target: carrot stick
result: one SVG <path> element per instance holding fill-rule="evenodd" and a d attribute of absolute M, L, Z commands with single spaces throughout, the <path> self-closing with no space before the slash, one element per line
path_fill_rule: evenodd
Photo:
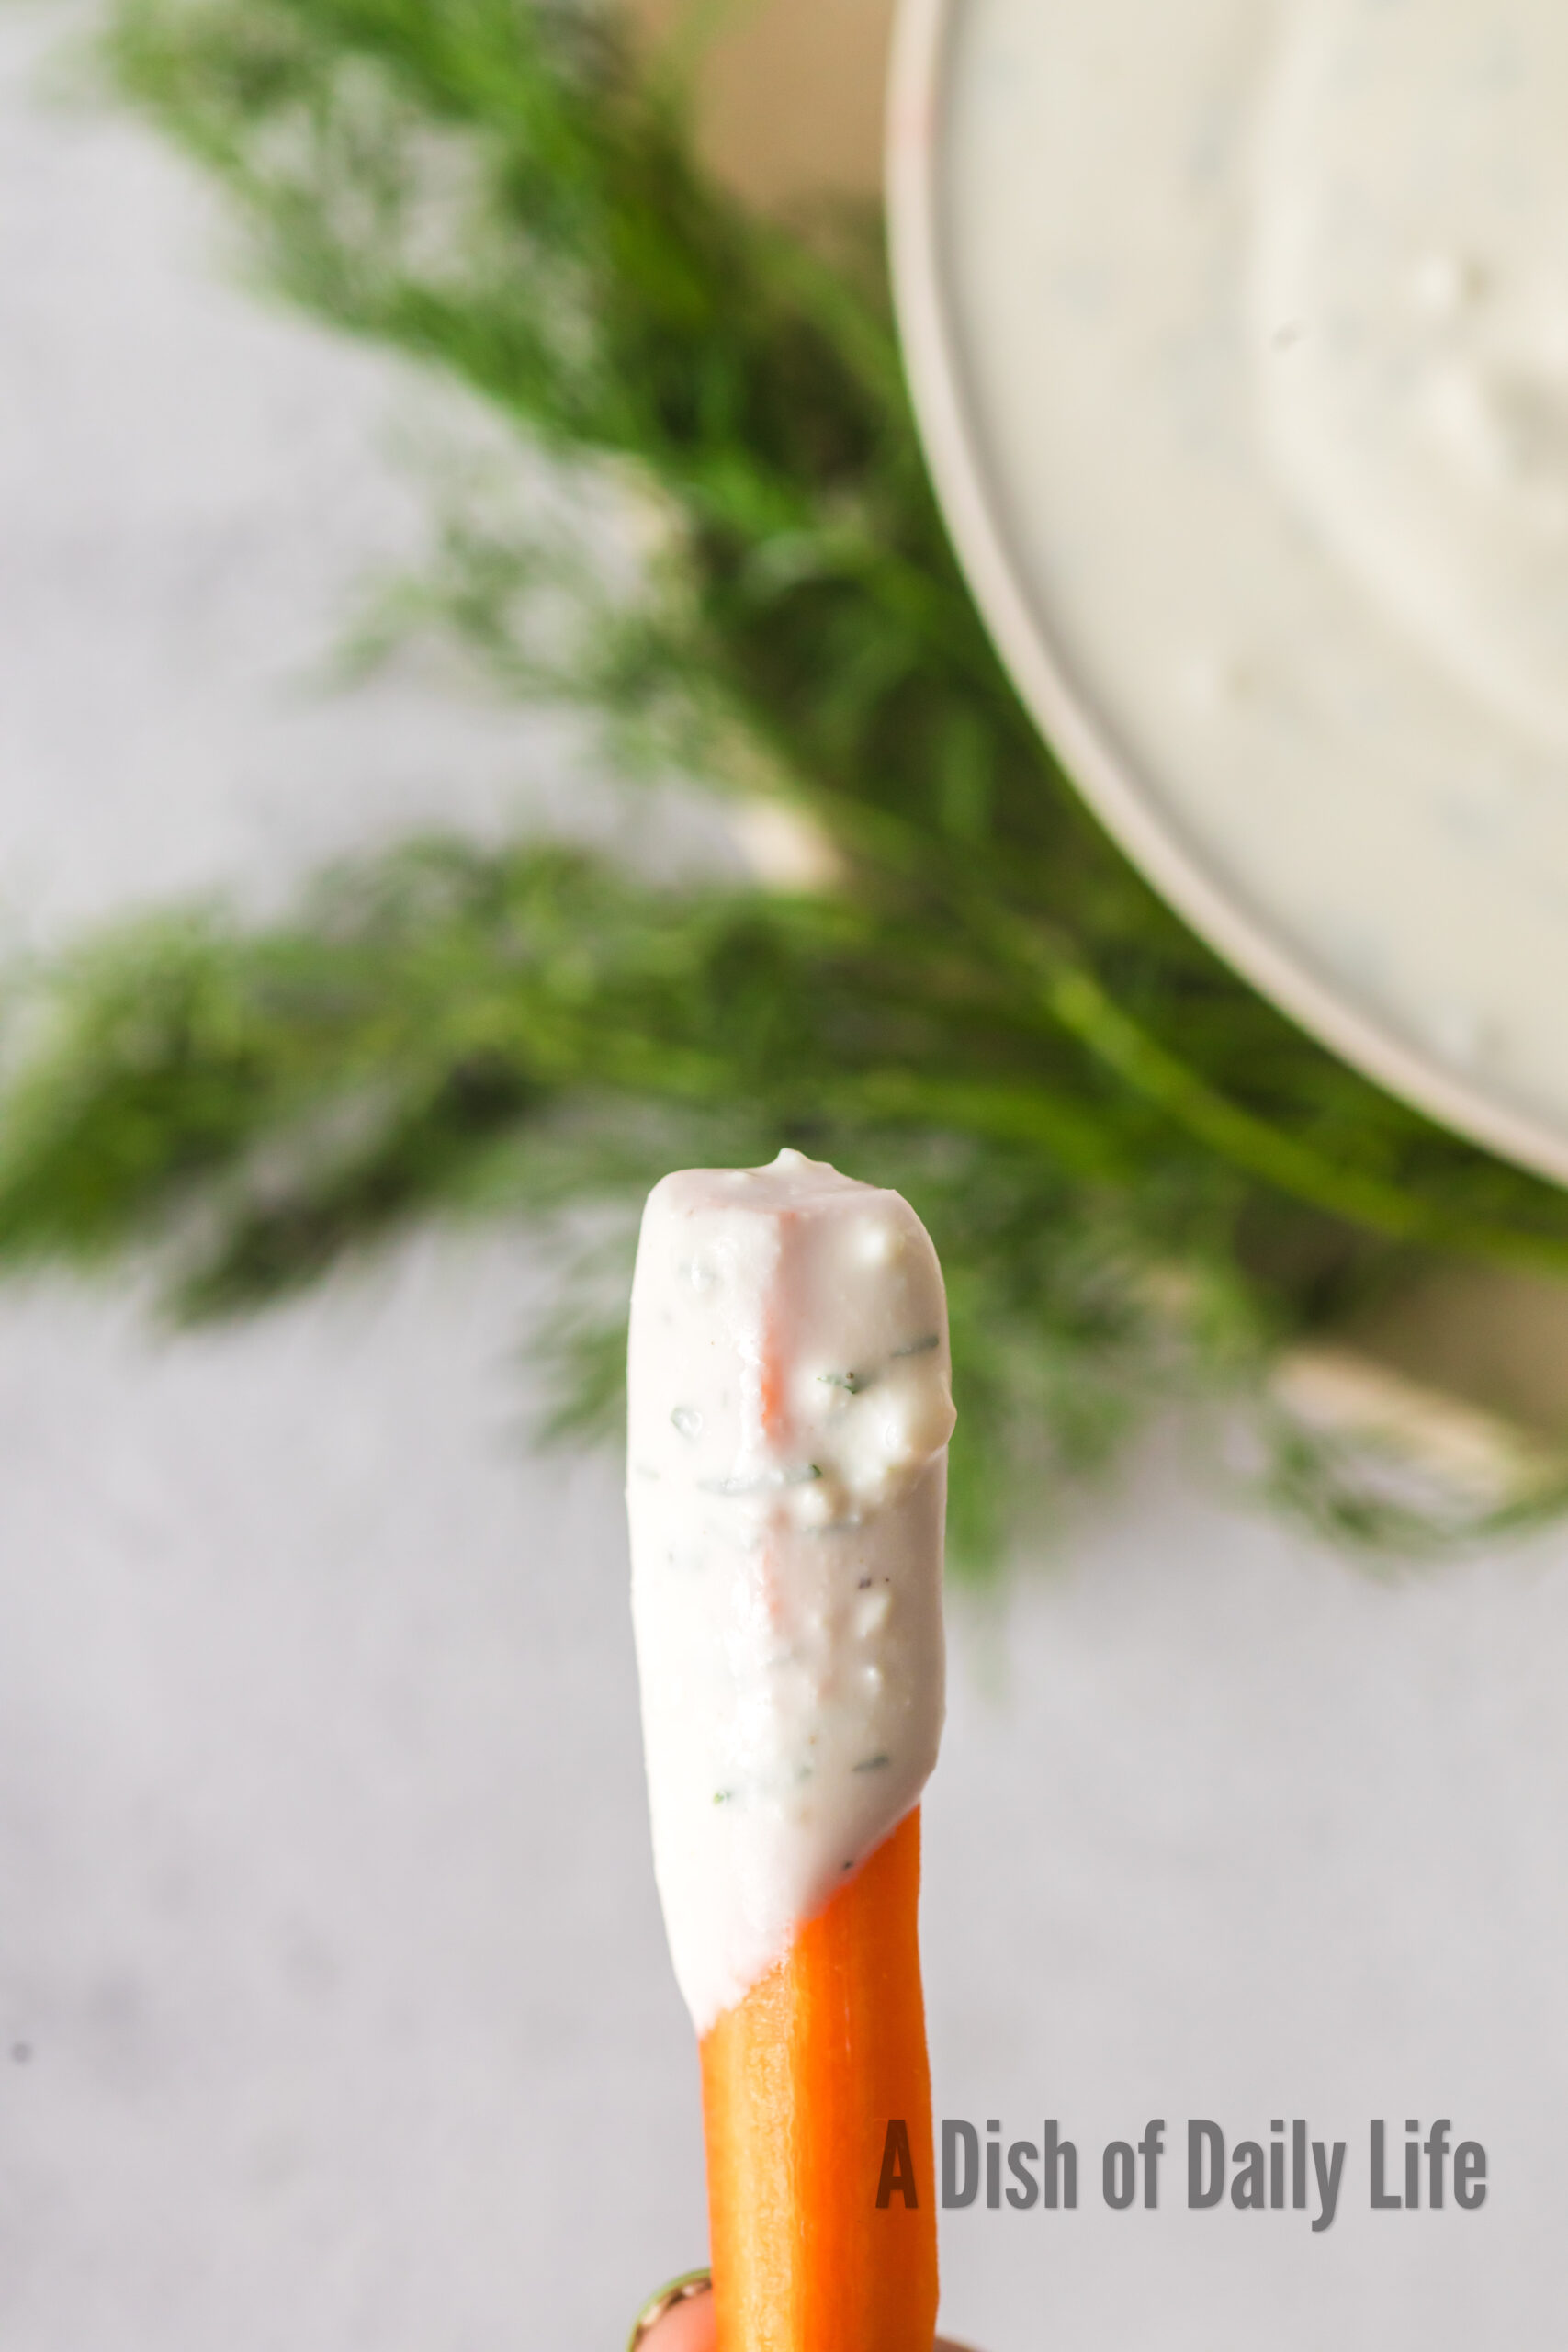
<path fill-rule="evenodd" d="M 717 2352 L 931 2352 L 938 2293 L 930 2081 L 918 1950 L 919 1808 L 914 1809 L 818 1916 L 804 1923 L 788 1955 L 712 2027 L 701 2045 Z M 917 2204 L 895 2186 L 884 2209 L 876 2204 L 891 2120 L 907 2124 Z"/>

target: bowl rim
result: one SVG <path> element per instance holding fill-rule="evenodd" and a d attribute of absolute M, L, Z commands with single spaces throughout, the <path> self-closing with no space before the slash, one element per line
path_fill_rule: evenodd
<path fill-rule="evenodd" d="M 941 191 L 941 104 L 948 46 L 962 0 L 900 0 L 892 50 L 886 146 L 886 207 L 895 305 L 914 409 L 941 508 L 965 576 L 1012 682 L 1070 780 L 1134 865 L 1201 936 L 1299 1024 L 1388 1091 L 1461 1136 L 1540 1176 L 1568 1183 L 1568 1133 L 1456 1076 L 1315 971 L 1304 956 L 1280 940 L 1213 868 L 1147 787 L 1051 643 L 1013 558 L 995 509 L 964 391 L 961 353 L 944 294 Z"/>

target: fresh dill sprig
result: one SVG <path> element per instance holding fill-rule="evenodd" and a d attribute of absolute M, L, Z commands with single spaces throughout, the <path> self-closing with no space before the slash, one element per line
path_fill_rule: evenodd
<path fill-rule="evenodd" d="M 570 695 L 604 717 L 636 788 L 630 742 L 718 789 L 784 797 L 830 842 L 838 881 L 794 898 L 704 882 L 658 888 L 605 860 L 536 841 L 493 852 L 432 841 L 323 876 L 287 922 L 250 927 L 218 909 L 177 910 L 91 940 L 19 996 L 0 1102 L 0 1255 L 91 1258 L 154 1237 L 183 1314 L 258 1306 L 424 1215 L 556 1216 L 592 1203 L 612 1216 L 547 1340 L 564 1427 L 581 1431 L 615 1412 L 626 1214 L 668 1165 L 760 1160 L 786 1141 L 907 1192 L 934 1233 L 948 1275 L 963 1414 L 953 1456 L 956 1547 L 972 1563 L 994 1558 L 1029 1496 L 1100 1464 L 1154 1399 L 1261 1391 L 1271 1352 L 1449 1253 L 1568 1271 L 1568 1202 L 1386 1097 L 1294 1029 L 1193 938 L 1102 837 L 1015 698 L 952 557 L 926 477 L 901 374 L 875 230 L 807 235 L 751 216 L 698 169 L 681 95 L 606 11 L 563 0 L 115 0 L 104 49 L 117 86 L 230 192 L 274 284 L 332 325 L 436 368 L 485 401 L 523 446 L 638 506 L 653 548 L 613 595 L 535 519 L 448 518 L 415 616 L 456 630 L 514 691 Z M 1275 1491 L 1352 1539 L 1408 1547 L 1435 1523 L 1358 1499 L 1354 1473 L 1293 1431 L 1276 1450 Z"/>

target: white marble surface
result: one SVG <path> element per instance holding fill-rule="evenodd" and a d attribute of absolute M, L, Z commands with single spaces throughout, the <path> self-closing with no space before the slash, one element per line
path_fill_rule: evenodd
<path fill-rule="evenodd" d="M 702 2254 L 694 2053 L 663 1955 L 646 1850 L 615 1467 L 531 1460 L 515 1351 L 542 1295 L 526 1247 L 506 1235 L 416 1242 L 389 1264 L 246 1329 L 164 1342 L 130 1295 L 36 1282 L 0 1297 L 0 2341 L 17 2352 L 432 2352 L 615 2346 L 646 2288 Z M 928 1802 L 928 1976 L 939 2109 L 1028 2137 L 1058 2114 L 1085 2165 L 1077 2214 L 951 2213 L 943 2224 L 948 2324 L 998 2352 L 1047 2341 L 1177 2352 L 1562 2344 L 1568 1925 L 1568 1535 L 1466 1570 L 1380 1585 L 1217 1497 L 1168 1443 L 993 1614 L 961 1610 L 947 1757 Z M 332 707 L 298 691 L 358 567 L 413 527 L 374 452 L 383 375 L 217 284 L 200 204 L 134 130 L 38 104 L 39 18 L 0 17 L 0 897 L 14 929 L 47 933 L 124 899 L 224 876 L 269 890 L 319 854 L 439 816 L 482 827 L 575 799 L 581 763 L 570 730 L 387 684 Z M 1351 2144 L 1339 2220 L 1320 2238 L 1295 2214 L 1188 2213 L 1177 2142 L 1190 2112 L 1256 2137 L 1280 2113 Z M 1491 2152 L 1492 2199 L 1476 2217 L 1367 2211 L 1366 2121 L 1448 2114 Z M 1111 2214 L 1099 2203 L 1099 2148 L 1159 2115 L 1170 2142 L 1160 2211 Z"/>

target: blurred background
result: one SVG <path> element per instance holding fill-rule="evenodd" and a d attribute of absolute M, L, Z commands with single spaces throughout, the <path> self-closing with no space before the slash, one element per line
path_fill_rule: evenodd
<path fill-rule="evenodd" d="M 521 1356 L 548 1292 L 543 1252 L 508 1227 L 425 1231 L 254 1321 L 169 1335 L 141 1271 L 23 1274 L 0 1295 L 0 2339 L 25 2352 L 479 2352 L 618 2344 L 645 2293 L 705 2251 L 694 2052 L 666 1960 L 647 1849 L 617 1463 L 531 1450 L 538 1376 Z M 1041 2341 L 1125 2346 L 1559 2346 L 1567 2326 L 1563 1823 L 1568 1820 L 1568 1528 L 1555 1523 L 1435 1565 L 1371 1566 L 1262 1508 L 1167 1418 L 987 1589 L 956 1593 L 947 1750 L 929 1798 L 924 1931 L 937 2108 L 1029 2137 L 1055 2115 L 1085 2160 L 1080 2211 L 945 2217 L 944 2324 L 990 2352 Z M 220 884 L 265 913 L 322 860 L 439 822 L 487 842 L 539 823 L 596 838 L 621 820 L 585 728 L 406 666 L 338 690 L 325 661 L 362 582 L 421 543 L 410 447 L 482 445 L 485 423 L 401 365 L 303 322 L 245 284 L 221 207 L 148 131 L 81 85 L 68 14 L 15 4 L 0 18 L 0 901 L 12 948 L 44 952 L 103 915 Z M 717 45 L 703 70 L 702 137 L 715 169 L 762 203 L 876 186 L 885 0 L 784 0 Z M 1296 2214 L 1187 2213 L 1173 2153 L 1158 2214 L 1108 2212 L 1096 2190 L 1100 2146 L 1199 2114 L 1255 2138 L 1282 2113 L 1350 2146 L 1338 2220 L 1320 2237 Z M 1468 1276 L 1405 1306 L 1372 1357 L 1441 1380 L 1456 1408 L 1551 1420 L 1568 1364 L 1552 1294 Z M 1491 2194 L 1477 2216 L 1367 2211 L 1367 2122 L 1411 2115 L 1485 2143 Z M 739 871 L 730 831 L 672 797 L 649 802 L 640 847 Z"/>

